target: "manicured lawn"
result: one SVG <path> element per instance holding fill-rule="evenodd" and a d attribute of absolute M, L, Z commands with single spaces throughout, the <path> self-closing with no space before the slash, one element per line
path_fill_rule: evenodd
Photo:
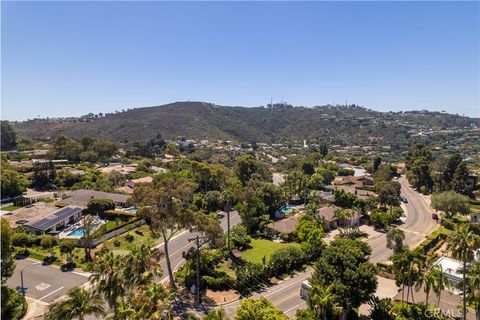
<path fill-rule="evenodd" d="M 142 244 L 148 245 L 152 247 L 162 242 L 162 238 L 154 238 L 148 226 L 144 225 L 139 227 L 117 237 L 116 238 L 120 243 L 120 246 L 115 246 L 115 238 L 113 238 L 103 243 L 103 246 L 109 249 L 116 254 L 128 254 L 128 252 L 134 248 L 139 246 Z M 133 239 L 130 241 L 127 240 L 127 235 L 133 236 Z M 135 232 L 135 230 L 141 230 L 143 235 L 140 235 Z"/>
<path fill-rule="evenodd" d="M 267 262 L 273 252 L 281 248 L 286 247 L 297 247 L 301 246 L 297 243 L 282 243 L 274 242 L 270 240 L 262 239 L 253 239 L 250 245 L 252 248 L 246 250 L 241 253 L 241 256 L 244 260 L 256 263 L 262 263 L 262 259 L 265 255 Z"/>
<path fill-rule="evenodd" d="M 40 246 L 33 246 L 27 248 L 29 252 L 29 257 L 38 260 L 42 260 L 46 257 L 50 257 L 50 250 L 45 249 Z M 84 261 L 84 249 L 76 247 L 72 253 L 72 257 L 78 268 L 84 269 L 85 266 Z M 66 262 L 66 254 L 61 253 L 57 245 L 54 249 L 54 255 L 57 259 L 52 263 L 55 265 L 60 266 Z M 24 248 L 20 247 L 15 247 L 16 252 L 22 252 Z"/>
<path fill-rule="evenodd" d="M 22 206 L 11 205 L 7 205 L 9 206 L 1 207 L 2 212 L 3 211 L 12 211 L 16 210 L 20 208 L 22 208 Z"/>

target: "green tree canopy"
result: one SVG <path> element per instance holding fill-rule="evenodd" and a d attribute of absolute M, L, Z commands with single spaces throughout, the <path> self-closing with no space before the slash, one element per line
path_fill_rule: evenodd
<path fill-rule="evenodd" d="M 470 211 L 470 205 L 468 197 L 464 196 L 453 191 L 447 191 L 440 193 L 434 193 L 431 198 L 431 205 L 434 209 L 445 212 L 446 217 L 449 218 L 456 214 L 468 214 Z"/>
<path fill-rule="evenodd" d="M 1 150 L 9 150 L 15 148 L 17 144 L 16 139 L 16 134 L 15 132 L 8 121 L 2 121 L 0 122 L 1 132 Z"/>
<path fill-rule="evenodd" d="M 269 301 L 266 298 L 262 297 L 258 299 L 249 298 L 242 300 L 238 308 L 234 317 L 235 320 L 288 320 L 288 318 L 283 312 L 278 309 Z"/>
<path fill-rule="evenodd" d="M 326 287 L 332 285 L 332 293 L 335 297 L 335 301 L 342 307 L 344 312 L 357 308 L 368 300 L 371 294 L 375 292 L 377 285 L 375 266 L 367 261 L 372 249 L 367 244 L 359 240 L 343 239 L 335 239 L 323 251 L 319 259 L 315 264 L 312 279 L 312 284 Z"/>

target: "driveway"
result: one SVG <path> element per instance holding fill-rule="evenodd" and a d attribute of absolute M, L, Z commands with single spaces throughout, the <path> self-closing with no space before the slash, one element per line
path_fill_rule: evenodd
<path fill-rule="evenodd" d="M 7 280 L 7 285 L 12 288 L 15 288 L 21 285 L 20 273 L 24 268 L 29 267 L 23 272 L 24 282 L 24 287 L 27 288 L 26 296 L 32 299 L 36 302 L 44 302 L 49 303 L 67 293 L 69 289 L 85 284 L 88 280 L 88 274 L 85 274 L 73 272 L 62 272 L 58 267 L 52 266 L 42 266 L 37 260 L 27 259 L 16 260 L 16 267 L 13 276 Z"/>

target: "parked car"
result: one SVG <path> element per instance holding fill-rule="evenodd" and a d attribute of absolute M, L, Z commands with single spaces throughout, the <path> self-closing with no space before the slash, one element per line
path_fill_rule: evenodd
<path fill-rule="evenodd" d="M 300 293 L 300 297 L 305 300 L 308 298 L 308 294 L 311 288 L 311 285 L 309 281 L 307 280 L 301 283 Z"/>
<path fill-rule="evenodd" d="M 406 198 L 407 197 L 402 195 L 400 198 L 403 203 L 408 203 L 408 199 Z"/>
<path fill-rule="evenodd" d="M 437 213 L 432 213 L 432 219 L 437 220 L 439 220 L 439 217 Z"/>
<path fill-rule="evenodd" d="M 76 268 L 76 264 L 73 262 L 69 262 L 67 263 L 62 265 L 60 269 L 62 270 L 60 271 L 67 272 L 72 271 Z"/>

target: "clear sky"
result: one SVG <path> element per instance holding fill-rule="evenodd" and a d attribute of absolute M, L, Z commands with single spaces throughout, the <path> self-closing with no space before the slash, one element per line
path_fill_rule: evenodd
<path fill-rule="evenodd" d="M 224 105 L 258 106 L 283 99 L 291 104 L 309 106 L 350 102 L 383 111 L 394 110 L 429 109 L 480 117 L 480 2 L 472 2 L 234 2 L 50 2 L 8 2 L 2 1 L 1 91 L 2 119 L 21 120 L 38 116 L 72 116 L 163 104 L 176 101 L 204 101 Z"/>

